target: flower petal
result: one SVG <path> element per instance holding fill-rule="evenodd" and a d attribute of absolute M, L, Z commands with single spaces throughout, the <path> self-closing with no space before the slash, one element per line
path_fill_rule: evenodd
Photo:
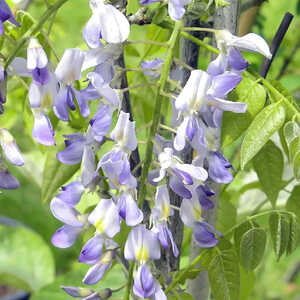
<path fill-rule="evenodd" d="M 81 228 L 75 227 L 68 225 L 64 225 L 56 231 L 53 235 L 51 239 L 51 242 L 55 247 L 60 248 L 68 248 L 72 246 L 75 242 L 82 230 Z"/>

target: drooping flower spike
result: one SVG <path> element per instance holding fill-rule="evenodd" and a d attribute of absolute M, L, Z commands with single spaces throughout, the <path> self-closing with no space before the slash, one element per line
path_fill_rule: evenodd
<path fill-rule="evenodd" d="M 92 15 L 85 26 L 83 30 L 83 38 L 87 45 L 91 48 L 96 48 L 101 47 L 101 43 L 100 39 L 102 39 L 109 43 L 121 43 L 125 41 L 128 37 L 130 32 L 130 25 L 126 17 L 117 9 L 113 6 L 109 4 L 105 4 L 103 0 L 90 0 L 90 6 L 92 10 Z"/>

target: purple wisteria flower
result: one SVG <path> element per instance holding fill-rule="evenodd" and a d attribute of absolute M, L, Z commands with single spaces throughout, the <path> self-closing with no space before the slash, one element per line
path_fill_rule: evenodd
<path fill-rule="evenodd" d="M 170 18 L 174 21 L 179 21 L 183 16 L 185 12 L 185 10 L 184 6 L 188 5 L 191 1 L 192 0 L 169 0 L 168 3 L 168 11 Z M 140 0 L 140 4 L 145 5 L 147 5 L 161 1 L 159 0 Z"/>
<path fill-rule="evenodd" d="M 4 155 L 9 162 L 17 166 L 21 166 L 24 165 L 24 161 L 21 153 L 18 147 L 14 138 L 7 129 L 3 128 L 0 128 L 0 145 L 3 151 Z"/>
<path fill-rule="evenodd" d="M 150 260 L 159 259 L 161 254 L 160 250 L 159 241 L 155 233 L 147 229 L 145 225 L 138 225 L 132 229 L 128 236 L 125 246 L 124 253 L 124 257 L 128 260 L 132 260 L 137 261 L 139 266 L 137 271 L 134 277 L 133 291 L 135 295 L 141 298 L 160 299 L 164 300 L 166 298 L 159 284 L 153 277 L 148 266 L 145 264 Z"/>
<path fill-rule="evenodd" d="M 76 202 L 70 201 L 70 195 L 67 197 L 65 193 L 61 193 L 56 197 L 51 200 L 50 207 L 51 211 L 55 218 L 56 218 L 65 224 L 55 232 L 51 239 L 52 244 L 56 247 L 61 248 L 67 248 L 73 245 L 77 238 L 81 232 L 88 228 L 88 215 L 83 215 L 78 212 L 74 207 Z"/>
<path fill-rule="evenodd" d="M 115 248 L 118 246 L 111 240 L 120 230 L 120 219 L 117 207 L 111 199 L 101 199 L 96 207 L 89 216 L 88 221 L 96 228 L 95 236 L 88 241 L 84 246 L 80 254 L 79 261 L 88 264 L 92 264 L 83 281 L 86 284 L 93 284 L 101 280 L 107 270 L 111 267 L 114 256 L 114 249 L 108 250 L 103 254 L 103 247 L 106 242 L 109 246 L 105 248 L 111 247 Z"/>
<path fill-rule="evenodd" d="M 223 73 L 229 68 L 236 73 L 240 73 L 248 67 L 248 63 L 242 56 L 239 50 L 253 52 L 257 52 L 263 55 L 269 59 L 271 59 L 272 55 L 270 49 L 268 45 L 264 39 L 258 35 L 253 33 L 246 34 L 245 36 L 239 37 L 232 35 L 229 31 L 225 30 L 217 30 L 215 34 L 217 42 L 217 46 L 221 52 L 214 61 L 212 61 L 208 67 L 207 71 L 210 75 L 215 76 Z"/>
<path fill-rule="evenodd" d="M 144 75 L 150 77 L 152 81 L 153 80 L 156 79 L 160 77 L 160 69 L 161 69 L 164 62 L 165 61 L 159 58 L 155 58 L 154 60 L 148 61 L 143 61 L 141 64 L 141 68 L 146 69 L 153 69 L 151 70 L 146 70 L 144 71 Z"/>
<path fill-rule="evenodd" d="M 234 89 L 241 80 L 241 76 L 231 72 L 226 72 L 220 75 L 211 77 L 208 73 L 201 70 L 193 70 L 186 84 L 175 102 L 175 107 L 183 117 L 182 123 L 178 127 L 176 136 L 174 142 L 174 148 L 179 151 L 185 148 L 186 136 L 191 143 L 195 136 L 199 139 L 203 133 L 201 129 L 201 122 L 198 115 L 208 110 L 205 108 L 209 105 L 214 107 L 223 111 L 230 111 L 238 113 L 244 113 L 247 108 L 247 104 L 238 102 L 229 101 L 224 99 L 229 92 Z"/>
<path fill-rule="evenodd" d="M 12 164 L 18 166 L 24 166 L 24 160 L 15 140 L 8 130 L 4 128 L 0 128 L 0 145 L 2 149 L 4 157 Z M 20 184 L 16 178 L 10 173 L 3 159 L 2 155 L 0 155 L 0 188 L 7 189 L 14 189 L 18 188 Z"/>
<path fill-rule="evenodd" d="M 0 0 L 0 34 L 1 36 L 4 32 L 4 27 L 3 23 L 6 21 L 8 21 L 13 24 L 19 27 L 21 26 L 17 23 L 17 22 L 12 13 L 8 5 L 5 0 Z"/>
<path fill-rule="evenodd" d="M 117 9 L 113 5 L 107 4 L 102 0 L 90 0 L 90 7 L 92 10 L 92 15 L 83 30 L 83 38 L 87 45 L 91 48 L 97 48 L 101 46 L 101 42 L 100 39 L 102 39 L 109 43 L 121 43 L 125 41 L 128 37 L 130 32 L 130 25 L 126 17 Z"/>
<path fill-rule="evenodd" d="M 133 290 L 134 294 L 140 298 L 144 298 L 143 299 L 151 297 L 155 292 L 155 282 L 152 274 L 147 265 L 141 265 L 138 270 L 134 278 Z"/>
<path fill-rule="evenodd" d="M 158 156 L 158 158 L 161 168 L 160 167 L 159 177 L 153 179 L 154 182 L 158 182 L 162 180 L 166 175 L 168 173 L 177 177 L 183 184 L 188 185 L 192 185 L 196 181 L 205 182 L 208 176 L 205 169 L 201 167 L 195 166 L 191 164 L 186 164 L 182 163 L 178 157 L 173 154 L 174 150 L 171 148 L 166 147 Z"/>
<path fill-rule="evenodd" d="M 30 77 L 33 79 L 29 87 L 28 96 L 31 108 L 34 118 L 34 123 L 32 131 L 32 135 L 35 141 L 46 146 L 55 145 L 54 132 L 51 122 L 47 114 L 52 105 L 52 101 L 56 98 L 58 90 L 58 83 L 56 77 L 48 68 L 49 61 L 45 52 L 37 39 L 31 37 L 27 51 L 27 60 L 20 57 L 15 58 L 12 62 L 10 66 L 17 74 L 23 77 Z M 13 73 L 9 74 L 13 76 Z"/>
<path fill-rule="evenodd" d="M 171 244 L 173 253 L 176 258 L 179 254 L 177 246 L 174 241 L 172 233 L 169 229 L 167 224 L 168 218 L 174 214 L 174 212 L 170 205 L 170 201 L 168 189 L 165 184 L 157 187 L 155 199 L 155 204 L 152 210 L 152 215 L 151 213 L 153 225 L 152 231 L 156 233 L 161 244 L 165 248 L 169 248 L 171 242 Z"/>
<path fill-rule="evenodd" d="M 133 260 L 138 262 L 141 264 L 145 264 L 149 259 L 154 260 L 159 259 L 161 254 L 160 249 L 159 242 L 156 234 L 153 232 L 147 229 L 145 225 L 138 225 L 131 230 L 128 236 L 125 246 L 124 253 L 124 257 L 128 260 Z"/>
<path fill-rule="evenodd" d="M 109 289 L 105 289 L 98 292 L 96 292 L 87 288 L 76 287 L 68 286 L 61 286 L 61 287 L 66 293 L 75 298 L 79 298 L 83 300 L 105 300 L 111 297 L 112 293 L 113 292 Z"/>
<path fill-rule="evenodd" d="M 193 237 L 199 246 L 204 248 L 208 248 L 216 246 L 218 242 L 217 236 L 222 236 L 222 234 L 216 231 L 213 227 L 203 220 L 202 215 L 202 208 L 198 197 L 195 193 L 191 199 L 183 199 L 180 209 L 180 216 L 184 224 L 189 227 L 193 228 Z"/>
<path fill-rule="evenodd" d="M 68 108 L 72 110 L 76 110 L 76 106 L 74 102 L 74 98 L 76 99 L 80 112 L 83 117 L 87 117 L 90 113 L 90 110 L 87 99 L 85 98 L 83 94 L 78 91 L 73 87 L 73 83 L 81 78 L 81 73 L 82 67 L 85 57 L 85 55 L 83 51 L 77 48 L 70 49 L 66 49 L 55 71 L 55 74 L 60 83 L 60 88 L 58 93 L 53 103 L 53 108 L 54 112 L 59 119 L 63 121 L 69 121 L 69 115 Z"/>
<path fill-rule="evenodd" d="M 13 189 L 17 189 L 20 185 L 19 181 L 10 173 L 5 164 L 0 154 L 0 188 L 9 190 Z"/>

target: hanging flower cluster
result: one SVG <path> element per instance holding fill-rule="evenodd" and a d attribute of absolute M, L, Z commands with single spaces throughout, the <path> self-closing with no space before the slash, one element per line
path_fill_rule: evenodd
<path fill-rule="evenodd" d="M 151 261 L 161 259 L 161 247 L 171 249 L 175 258 L 180 254 L 169 225 L 169 219 L 177 208 L 182 222 L 193 230 L 193 238 L 200 247 L 215 247 L 222 235 L 203 218 L 202 210 L 214 209 L 212 198 L 216 193 L 208 187 L 208 179 L 220 184 L 230 183 L 233 179 L 232 166 L 220 152 L 217 133 L 221 125 L 223 111 L 243 113 L 247 110 L 247 104 L 228 100 L 227 96 L 242 80 L 242 72 L 248 65 L 238 50 L 257 51 L 270 59 L 271 54 L 266 42 L 254 33 L 239 38 L 224 30 L 216 30 L 217 45 L 221 53 L 205 70 L 193 70 L 187 82 L 173 103 L 173 126 L 177 132 L 173 140 L 167 140 L 157 134 L 155 140 L 155 151 L 159 168 L 149 173 L 149 182 L 156 187 L 155 200 L 151 211 L 149 224 L 143 224 L 144 214 L 137 204 L 138 183 L 130 168 L 130 155 L 138 146 L 134 124 L 129 113 L 120 110 L 120 101 L 117 91 L 110 86 L 114 76 L 114 61 L 122 51 L 121 45 L 129 36 L 130 26 L 125 16 L 113 6 L 101 0 L 90 0 L 92 15 L 83 29 L 83 38 L 89 49 L 85 51 L 78 48 L 66 49 L 56 68 L 49 60 L 39 41 L 33 37 L 29 42 L 26 59 L 17 56 L 8 68 L 21 76 L 32 78 L 28 96 L 34 119 L 32 135 L 36 142 L 48 146 L 55 145 L 55 133 L 49 117 L 51 108 L 60 121 L 69 122 L 71 112 L 78 109 L 83 118 L 90 118 L 87 131 L 65 135 L 65 149 L 57 152 L 57 160 L 66 165 L 81 164 L 81 177 L 61 188 L 60 193 L 53 198 L 50 205 L 51 213 L 64 224 L 54 234 L 51 240 L 54 246 L 61 248 L 71 247 L 82 232 L 93 230 L 93 235 L 82 248 L 78 261 L 91 266 L 83 279 L 84 284 L 91 285 L 99 282 L 112 265 L 115 258 L 120 255 L 120 247 L 124 248 L 124 259 L 135 262 L 133 292 L 137 297 L 164 300 L 166 296 L 160 284 L 151 273 Z M 21 166 L 24 162 L 15 141 L 7 129 L 0 128 L 0 144 L 4 155 L 0 155 L 0 188 L 7 189 L 17 188 L 20 184 L 7 170 L 3 157 L 14 165 Z M 77 207 L 84 193 L 95 191 L 99 183 L 104 180 L 109 186 L 107 197 L 103 196 L 92 212 L 81 214 Z M 62 287 L 69 295 L 86 299 L 108 299 L 113 292 L 109 289 L 99 292 L 84 288 Z M 179 20 L 185 12 L 184 6 L 190 2 L 169 0 L 169 15 L 174 20 Z M 154 80 L 158 78 L 163 59 L 143 63 L 144 72 Z M 124 245 L 118 245 L 113 239 L 121 231 L 121 222 L 132 228 Z M 17 25 L 5 2 L 0 0 L 0 23 L 8 20 Z M 185 150 L 188 144 L 194 149 L 195 157 L 190 165 L 180 160 L 180 152 Z M 110 151 L 104 154 L 97 164 L 96 154 L 102 145 L 109 140 L 115 143 Z M 75 83 L 82 78 L 82 71 L 94 68 L 86 75 L 88 86 L 80 91 Z M 183 199 L 179 208 L 170 204 L 169 188 Z M 91 117 L 89 102 L 99 99 L 97 112 Z M 6 98 L 1 88 L 0 99 L 0 113 Z M 112 131 L 111 126 L 114 113 L 118 121 Z M 6 81 L 4 70 L 0 71 L 0 81 Z M 145 4 L 156 2 L 152 0 L 140 3 Z"/>

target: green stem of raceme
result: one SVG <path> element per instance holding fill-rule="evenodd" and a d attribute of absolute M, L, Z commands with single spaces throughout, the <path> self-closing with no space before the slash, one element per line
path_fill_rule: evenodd
<path fill-rule="evenodd" d="M 165 294 L 167 294 L 175 288 L 177 284 L 181 281 L 190 270 L 199 263 L 202 257 L 205 252 L 206 251 L 203 251 L 186 267 L 184 271 L 179 273 L 176 277 L 166 289 L 165 292 Z"/>
<path fill-rule="evenodd" d="M 128 279 L 125 292 L 124 297 L 123 299 L 126 300 L 130 300 L 131 289 L 133 280 L 133 273 L 135 264 L 134 260 L 133 262 L 131 262 L 129 270 Z"/>
<path fill-rule="evenodd" d="M 194 27 L 184 27 L 180 30 L 185 31 L 194 31 L 209 32 L 216 33 L 214 32 L 219 31 L 217 30 L 212 28 Z"/>
<path fill-rule="evenodd" d="M 182 21 L 178 21 L 180 22 L 176 22 L 171 36 L 169 42 L 168 40 L 168 45 L 166 57 L 160 79 L 159 84 L 158 90 L 156 94 L 155 103 L 152 120 L 152 124 L 150 128 L 150 132 L 147 141 L 146 151 L 145 158 L 140 181 L 140 187 L 138 205 L 142 208 L 146 192 L 146 183 L 149 170 L 152 161 L 153 147 L 153 140 L 157 131 L 159 125 L 162 103 L 161 95 L 164 91 L 167 82 L 171 64 L 173 56 L 173 52 L 181 30 L 182 25 Z"/>
<path fill-rule="evenodd" d="M 39 20 L 36 25 L 35 25 L 25 33 L 21 40 L 18 43 L 11 54 L 6 61 L 5 66 L 5 70 L 9 66 L 12 61 L 16 56 L 18 52 L 23 46 L 26 42 L 28 38 L 34 35 L 41 29 L 45 22 L 49 20 L 49 17 L 57 11 L 62 5 L 68 1 L 69 0 L 59 0 L 53 5 L 49 6 L 49 7 L 45 13 L 43 14 Z"/>
<path fill-rule="evenodd" d="M 246 220 L 238 224 L 237 224 L 228 230 L 224 235 L 225 237 L 232 233 L 232 232 L 242 224 L 245 222 L 268 215 L 272 213 L 279 213 L 292 215 L 293 213 L 281 210 L 271 210 L 263 212 L 247 217 L 247 219 Z"/>

